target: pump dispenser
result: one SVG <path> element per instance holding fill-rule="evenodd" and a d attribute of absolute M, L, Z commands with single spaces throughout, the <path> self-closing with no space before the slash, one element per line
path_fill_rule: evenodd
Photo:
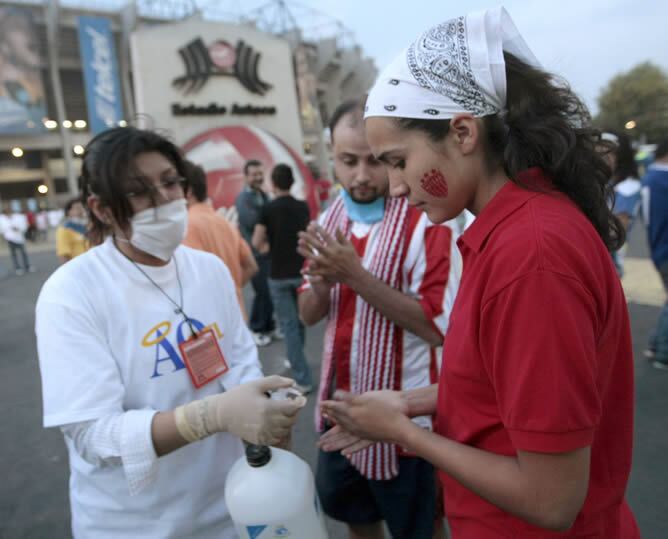
<path fill-rule="evenodd" d="M 308 464 L 291 452 L 272 447 L 249 444 L 246 448 L 246 455 L 238 460 L 231 469 L 226 480 L 225 501 L 240 538 L 245 539 L 269 539 L 287 537 L 291 539 L 328 539 L 311 471 Z"/>

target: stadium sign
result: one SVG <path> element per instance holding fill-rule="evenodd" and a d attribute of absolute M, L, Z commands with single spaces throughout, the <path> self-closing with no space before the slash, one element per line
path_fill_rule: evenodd
<path fill-rule="evenodd" d="M 171 84 L 185 95 L 199 92 L 211 77 L 235 77 L 243 87 L 250 92 L 261 96 L 265 95 L 273 86 L 261 80 L 258 74 L 258 70 L 261 54 L 248 45 L 242 40 L 238 40 L 235 48 L 225 40 L 217 40 L 207 47 L 201 37 L 197 37 L 178 50 L 185 68 L 185 74 L 174 79 Z"/>

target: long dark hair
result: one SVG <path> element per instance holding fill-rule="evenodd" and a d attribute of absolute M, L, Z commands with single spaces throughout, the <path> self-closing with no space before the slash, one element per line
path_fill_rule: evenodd
<path fill-rule="evenodd" d="M 155 151 L 165 156 L 174 166 L 182 177 L 187 178 L 184 160 L 178 147 L 164 137 L 154 132 L 130 127 L 121 127 L 108 130 L 94 137 L 87 146 L 84 154 L 81 175 L 79 179 L 82 201 L 87 208 L 87 200 L 90 195 L 96 195 L 103 206 L 110 208 L 114 218 L 121 227 L 127 226 L 133 213 L 127 194 L 129 180 L 134 176 L 143 181 L 134 164 L 135 157 L 142 153 Z M 111 231 L 111 226 L 102 222 L 88 209 L 90 221 L 90 239 L 93 244 L 100 244 Z"/>
<path fill-rule="evenodd" d="M 483 124 L 486 134 L 486 153 L 491 167 L 502 165 L 509 178 L 516 183 L 519 172 L 532 167 L 540 167 L 551 180 L 556 188 L 568 196 L 582 211 L 593 225 L 608 248 L 616 251 L 624 242 L 624 227 L 611 211 L 613 194 L 609 181 L 612 172 L 601 155 L 600 147 L 607 144 L 601 140 L 600 132 L 591 126 L 591 117 L 586 107 L 565 82 L 544 71 L 526 64 L 511 54 L 504 52 L 507 81 L 507 113 L 483 117 Z M 403 129 L 416 129 L 426 132 L 433 141 L 441 141 L 449 131 L 449 120 L 405 119 L 397 120 Z"/>
<path fill-rule="evenodd" d="M 615 150 L 616 165 L 612 175 L 613 183 L 616 184 L 630 177 L 637 179 L 639 177 L 637 164 L 635 160 L 635 152 L 632 147 L 631 142 L 628 136 L 622 133 L 615 133 L 617 140 L 617 146 Z"/>

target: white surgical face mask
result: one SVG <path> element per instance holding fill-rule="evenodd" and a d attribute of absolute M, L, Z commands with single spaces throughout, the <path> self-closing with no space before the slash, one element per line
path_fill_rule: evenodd
<path fill-rule="evenodd" d="M 131 218 L 132 233 L 129 242 L 138 249 L 164 261 L 169 261 L 175 250 L 182 242 L 185 237 L 187 224 L 187 208 L 185 199 L 181 198 L 160 206 L 148 208 L 137 213 Z"/>

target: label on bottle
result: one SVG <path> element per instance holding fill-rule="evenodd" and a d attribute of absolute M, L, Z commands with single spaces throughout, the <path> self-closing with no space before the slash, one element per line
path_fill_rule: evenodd
<path fill-rule="evenodd" d="M 246 526 L 246 531 L 248 535 L 248 539 L 283 538 L 290 537 L 291 534 L 288 528 L 281 524 L 274 526 L 262 525 Z"/>
<path fill-rule="evenodd" d="M 289 522 L 285 521 L 279 524 L 245 525 L 242 527 L 236 527 L 241 539 L 283 539 L 287 537 L 291 539 L 326 539 L 325 523 L 314 514 L 309 515 L 304 515 L 300 518 Z"/>
<path fill-rule="evenodd" d="M 327 539 L 327 534 L 320 503 L 316 494 L 313 501 L 315 508 L 308 503 L 298 515 L 294 515 L 287 519 L 275 520 L 266 524 L 235 523 L 240 539 Z"/>
<path fill-rule="evenodd" d="M 261 526 L 246 526 L 246 530 L 250 539 L 258 539 L 262 533 L 268 526 L 264 525 L 259 525 Z"/>

